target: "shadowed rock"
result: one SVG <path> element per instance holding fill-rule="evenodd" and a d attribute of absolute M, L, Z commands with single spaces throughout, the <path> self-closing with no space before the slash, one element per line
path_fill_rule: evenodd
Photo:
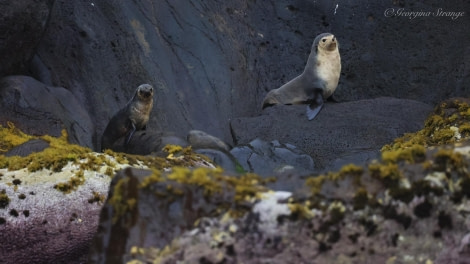
<path fill-rule="evenodd" d="M 8 121 L 14 123 L 16 127 L 29 134 L 36 135 L 43 135 L 60 136 L 62 129 L 66 129 L 68 133 L 69 141 L 87 147 L 93 147 L 93 135 L 95 127 L 90 118 L 88 113 L 80 102 L 71 92 L 64 88 L 48 86 L 30 77 L 24 76 L 11 76 L 0 79 L 0 124 L 5 126 Z"/>
<path fill-rule="evenodd" d="M 261 116 L 245 118 L 237 118 L 231 121 L 231 127 L 236 144 L 247 144 L 252 140 L 257 138 L 267 141 L 279 140 L 280 143 L 291 144 L 313 157 L 316 169 L 337 169 L 342 165 L 353 162 L 360 163 L 376 158 L 381 147 L 405 133 L 417 131 L 423 127 L 424 121 L 432 110 L 431 106 L 417 101 L 392 98 L 378 98 L 376 99 L 365 100 L 343 103 L 327 103 L 321 113 L 311 122 L 305 120 L 305 105 L 297 106 L 287 106 L 279 105 L 266 109 Z"/>
<path fill-rule="evenodd" d="M 6 157 L 17 156 L 21 156 L 23 157 L 35 152 L 40 152 L 44 150 L 45 148 L 49 147 L 49 143 L 47 141 L 40 139 L 35 139 L 26 142 L 20 145 L 13 148 L 4 154 Z"/>

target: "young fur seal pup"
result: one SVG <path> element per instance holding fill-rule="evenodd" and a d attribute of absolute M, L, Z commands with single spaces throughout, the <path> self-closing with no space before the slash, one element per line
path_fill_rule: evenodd
<path fill-rule="evenodd" d="M 315 118 L 322 108 L 324 100 L 331 96 L 337 87 L 341 70 L 341 63 L 339 51 L 339 44 L 333 34 L 329 33 L 322 33 L 316 37 L 313 43 L 309 57 L 303 73 L 279 88 L 270 91 L 265 97 L 263 103 L 263 108 L 277 104 L 310 104 L 307 108 L 307 116 L 310 121 Z"/>
<path fill-rule="evenodd" d="M 101 149 L 104 150 L 110 148 L 115 141 L 126 135 L 125 144 L 123 145 L 127 145 L 132 137 L 135 131 L 141 130 L 145 130 L 153 104 L 153 96 L 154 90 L 152 86 L 148 84 L 142 84 L 137 88 L 133 97 L 124 108 L 118 111 L 111 119 L 106 127 L 101 139 Z"/>

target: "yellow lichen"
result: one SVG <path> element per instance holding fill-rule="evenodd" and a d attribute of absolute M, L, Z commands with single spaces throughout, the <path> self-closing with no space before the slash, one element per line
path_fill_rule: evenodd
<path fill-rule="evenodd" d="M 400 149 L 405 149 L 417 145 L 424 147 L 435 146 L 457 142 L 470 138 L 470 126 L 468 119 L 470 116 L 470 106 L 466 103 L 459 100 L 455 100 L 449 103 L 443 103 L 436 107 L 433 115 L 430 115 L 425 122 L 425 127 L 421 130 L 414 133 L 409 133 L 400 138 L 395 139 L 392 144 L 386 145 L 382 148 L 382 152 Z M 446 109 L 451 109 L 452 114 L 448 116 Z M 456 136 L 456 131 L 460 132 L 460 136 Z"/>
<path fill-rule="evenodd" d="M 95 203 L 95 202 L 99 204 L 103 204 L 105 201 L 105 196 L 99 193 L 100 192 L 93 191 L 92 193 L 92 197 L 88 199 L 88 202 L 91 203 Z"/>
<path fill-rule="evenodd" d="M 64 193 L 70 193 L 70 192 L 75 190 L 85 182 L 84 172 L 80 170 L 73 176 L 67 182 L 59 183 L 55 185 L 54 184 L 54 188 Z"/>
<path fill-rule="evenodd" d="M 135 199 L 129 203 L 131 199 L 127 199 L 126 195 L 126 189 L 128 186 L 129 178 L 123 178 L 119 179 L 113 188 L 112 196 L 108 199 L 108 203 L 111 205 L 114 210 L 112 220 L 113 224 L 117 222 L 123 215 L 131 209 L 131 207 L 135 206 Z"/>
<path fill-rule="evenodd" d="M 412 146 L 401 149 L 396 149 L 382 152 L 382 160 L 385 162 L 391 163 L 395 163 L 401 161 L 406 161 L 410 163 L 415 163 L 419 161 L 423 161 L 425 157 L 425 149 L 423 146 L 419 145 L 412 145 Z"/>
<path fill-rule="evenodd" d="M 310 177 L 305 181 L 305 185 L 310 188 L 312 194 L 315 195 L 319 194 L 323 185 L 327 178 L 325 175 L 321 175 L 314 177 Z"/>
<path fill-rule="evenodd" d="M 375 178 L 385 183 L 386 187 L 391 185 L 393 186 L 398 184 L 400 179 L 404 178 L 403 177 L 399 169 L 397 164 L 383 164 L 373 163 L 368 166 L 371 177 Z"/>
<path fill-rule="evenodd" d="M 28 135 L 24 133 L 15 127 L 13 123 L 9 122 L 7 122 L 7 127 L 4 127 L 0 125 L 0 154 L 6 152 L 12 148 L 19 145 L 24 143 L 34 138 L 36 138 L 35 137 Z"/>

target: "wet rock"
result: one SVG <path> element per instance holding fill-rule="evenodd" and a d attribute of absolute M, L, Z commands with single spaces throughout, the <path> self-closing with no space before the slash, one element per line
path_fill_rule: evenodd
<path fill-rule="evenodd" d="M 354 162 L 359 164 L 376 158 L 381 147 L 401 135 L 421 129 L 426 118 L 432 112 L 432 107 L 417 101 L 392 98 L 379 98 L 374 99 L 343 103 L 327 103 L 314 121 L 308 121 L 305 115 L 305 105 L 295 106 L 288 106 L 280 105 L 267 108 L 261 116 L 234 119 L 231 123 L 231 127 L 236 144 L 247 144 L 256 138 L 266 141 L 278 140 L 286 144 L 292 144 L 313 158 L 316 170 L 330 169 L 328 170 L 338 169 L 342 165 Z"/>

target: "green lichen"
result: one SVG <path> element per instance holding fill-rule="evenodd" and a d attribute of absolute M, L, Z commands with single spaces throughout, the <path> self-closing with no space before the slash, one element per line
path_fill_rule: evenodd
<path fill-rule="evenodd" d="M 140 184 L 139 183 L 139 188 L 145 189 L 146 188 L 151 185 L 155 183 L 161 182 L 165 179 L 161 177 L 161 172 L 155 169 L 153 169 L 151 175 L 144 178 Z"/>
<path fill-rule="evenodd" d="M 112 222 L 114 224 L 124 215 L 135 207 L 136 203 L 137 202 L 135 198 L 128 198 L 126 190 L 128 186 L 130 179 L 128 178 L 123 178 L 118 180 L 113 189 L 112 195 L 108 201 L 109 205 L 111 205 L 114 211 L 113 213 Z"/>
<path fill-rule="evenodd" d="M 9 122 L 7 122 L 7 127 L 4 127 L 0 125 L 0 154 L 4 153 L 16 146 L 17 146 L 26 142 L 34 138 L 34 137 L 26 134 L 21 131 L 15 127 L 13 123 Z"/>
<path fill-rule="evenodd" d="M 4 190 L 0 191 L 0 209 L 3 209 L 7 207 L 10 201 L 10 199 L 6 193 L 7 192 L 3 189 Z"/>
<path fill-rule="evenodd" d="M 76 190 L 79 186 L 83 185 L 85 182 L 84 171 L 80 170 L 66 182 L 60 183 L 54 185 L 54 188 L 66 194 Z"/>
<path fill-rule="evenodd" d="M 452 171 L 461 172 L 465 175 L 467 165 L 463 156 L 463 155 L 450 149 L 440 149 L 434 155 L 434 169 L 437 171 Z"/>
<path fill-rule="evenodd" d="M 322 188 L 323 184 L 327 179 L 328 178 L 324 175 L 320 175 L 315 177 L 310 177 L 305 181 L 305 185 L 310 188 L 312 195 L 316 195 L 319 194 Z"/>
<path fill-rule="evenodd" d="M 45 135 L 45 136 L 38 137 L 50 143 L 50 146 L 41 152 L 32 153 L 25 157 L 16 156 L 10 157 L 0 156 L 0 168 L 6 168 L 9 170 L 17 170 L 27 168 L 31 173 L 42 169 L 49 169 L 55 172 L 60 172 L 65 165 L 69 162 L 75 162 L 80 159 L 85 157 L 85 154 L 90 153 L 92 150 L 80 146 L 68 143 L 67 138 L 67 133 L 63 129 L 61 137 L 57 138 Z M 4 134 L 9 139 L 7 144 L 5 140 L 0 144 L 13 146 L 17 144 L 21 144 L 31 139 L 32 137 L 24 134 L 11 125 L 9 128 L 4 128 L 0 126 L 0 134 Z"/>
<path fill-rule="evenodd" d="M 103 204 L 105 201 L 105 196 L 99 193 L 100 192 L 93 191 L 92 193 L 92 197 L 88 199 L 89 204 L 90 203 L 94 203 Z"/>
<path fill-rule="evenodd" d="M 382 148 L 382 152 L 394 150 L 403 150 L 418 145 L 425 147 L 436 146 L 458 142 L 468 139 L 470 139 L 470 126 L 469 122 L 470 118 L 470 107 L 468 103 L 460 99 L 455 99 L 442 103 L 434 109 L 434 113 L 427 118 L 423 129 L 414 133 L 410 133 L 406 134 L 402 137 L 395 139 L 392 144 L 386 145 Z M 460 138 L 457 134 L 460 133 Z"/>
<path fill-rule="evenodd" d="M 403 177 L 402 173 L 399 169 L 397 164 L 388 163 L 388 164 L 371 163 L 368 167 L 369 171 L 371 177 L 377 179 L 383 183 L 387 186 L 397 186 L 399 182 Z"/>
<path fill-rule="evenodd" d="M 382 159 L 384 162 L 391 163 L 395 163 L 401 161 L 405 161 L 409 163 L 415 163 L 424 161 L 425 157 L 425 147 L 421 145 L 415 144 L 417 145 L 411 145 L 411 146 L 404 149 L 395 149 L 382 152 Z"/>

